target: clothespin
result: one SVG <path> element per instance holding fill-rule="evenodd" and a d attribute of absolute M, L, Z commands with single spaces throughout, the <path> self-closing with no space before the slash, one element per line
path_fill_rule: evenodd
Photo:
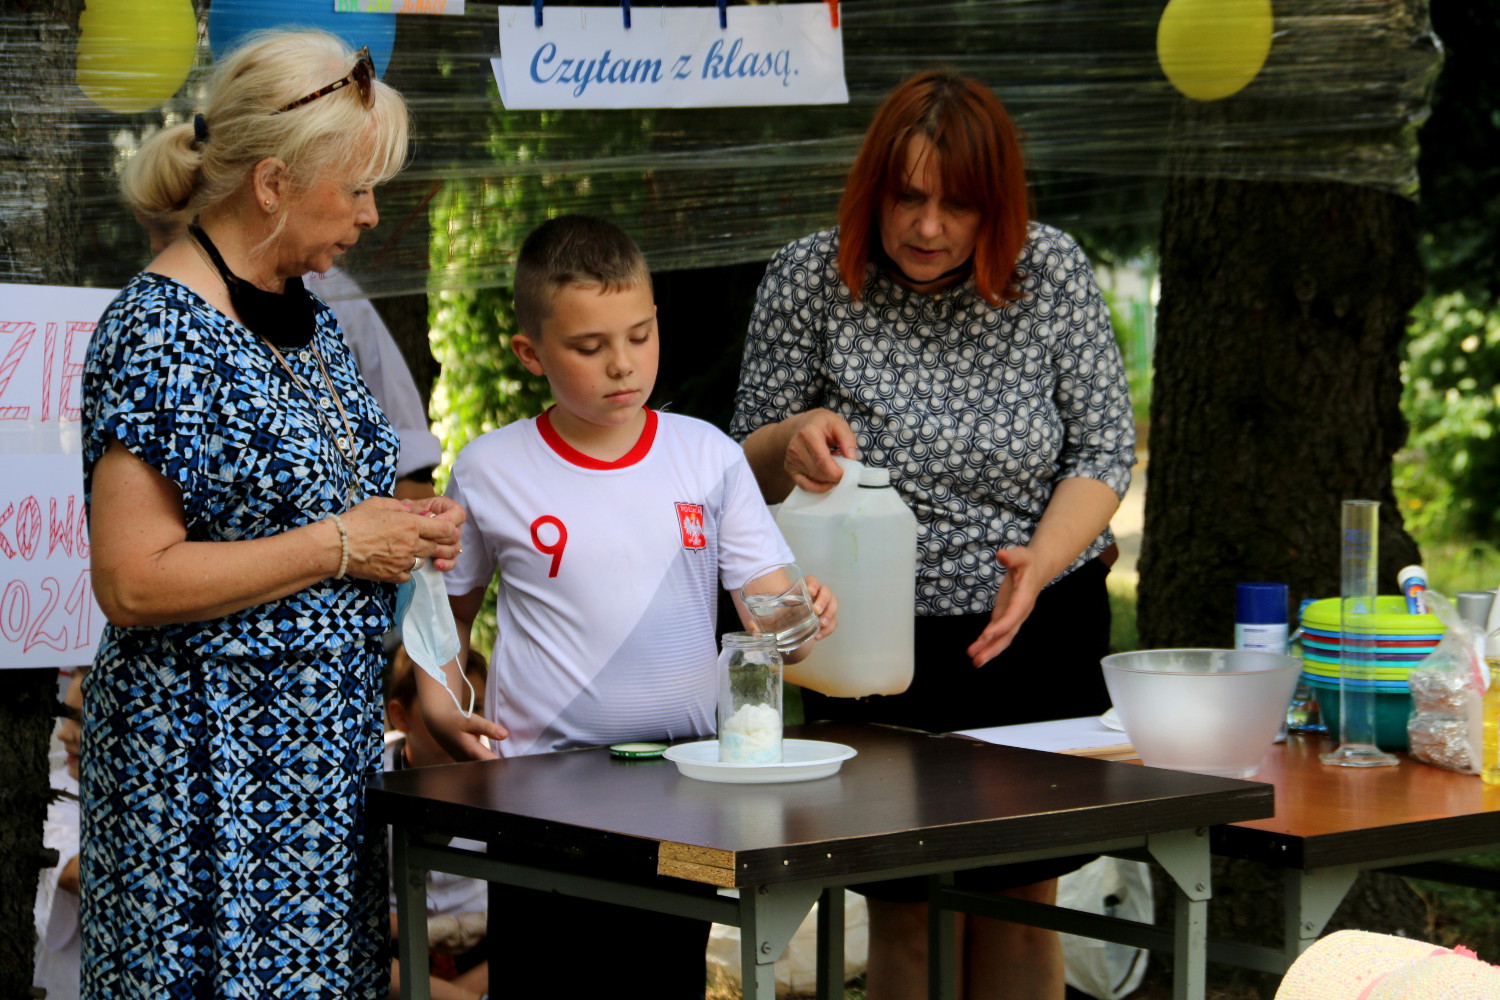
<path fill-rule="evenodd" d="M 718 13 L 719 17 L 719 25 L 722 30 L 727 30 L 727 0 L 717 0 Z"/>
<path fill-rule="evenodd" d="M 539 28 L 543 26 L 543 10 L 544 0 L 533 0 L 532 4 L 534 11 L 534 20 L 535 26 Z"/>
<path fill-rule="evenodd" d="M 830 10 L 831 28 L 838 29 L 840 25 L 839 0 L 825 0 Z"/>
<path fill-rule="evenodd" d="M 621 0 L 623 25 L 626 30 L 631 29 L 631 7 L 630 0 Z"/>

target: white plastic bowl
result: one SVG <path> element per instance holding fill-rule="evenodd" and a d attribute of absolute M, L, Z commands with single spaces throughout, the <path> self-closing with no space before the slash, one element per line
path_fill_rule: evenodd
<path fill-rule="evenodd" d="M 1145 765 L 1241 778 L 1255 775 L 1285 716 L 1301 665 L 1298 659 L 1273 653 L 1216 649 L 1162 649 L 1113 654 L 1101 660 L 1105 681 L 1125 731 Z"/>

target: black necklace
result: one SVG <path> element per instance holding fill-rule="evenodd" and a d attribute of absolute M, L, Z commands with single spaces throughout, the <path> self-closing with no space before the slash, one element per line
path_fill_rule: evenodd
<path fill-rule="evenodd" d="M 926 286 L 960 275 L 966 275 L 972 270 L 973 258 L 972 254 L 967 258 L 960 265 L 926 281 L 919 281 L 904 272 L 885 251 L 883 246 L 877 245 L 875 249 L 876 262 L 882 269 L 899 278 L 910 286 Z"/>
<path fill-rule="evenodd" d="M 232 272 L 211 240 L 195 221 L 189 227 L 189 232 L 203 250 L 225 284 L 232 305 L 244 326 L 274 345 L 285 348 L 302 348 L 311 342 L 316 331 L 317 302 L 306 290 L 300 276 L 287 279 L 283 294 L 268 292 L 239 277 Z"/>

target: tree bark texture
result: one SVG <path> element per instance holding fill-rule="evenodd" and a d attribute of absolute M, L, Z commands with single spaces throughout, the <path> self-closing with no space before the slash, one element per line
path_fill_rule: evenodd
<path fill-rule="evenodd" d="M 74 77 L 81 0 L 8 0 L 0 5 L 0 239 L 0 255 L 10 272 L 34 283 L 69 285 L 81 284 L 78 247 L 80 236 L 79 178 L 82 150 L 70 140 L 75 118 L 70 102 L 80 99 Z M 47 750 L 57 704 L 56 669 L 0 670 L 0 826 L 0 997 L 27 997 L 33 978 L 34 940 L 33 911 L 39 867 L 43 864 L 42 829 L 49 795 Z"/>
<path fill-rule="evenodd" d="M 81 149 L 70 140 L 74 118 L 70 103 L 81 99 L 74 78 L 79 20 L 84 5 L 82 0 L 6 0 L 0 7 L 0 107 L 3 118 L 0 140 L 0 252 L 12 272 L 36 283 L 78 285 L 82 274 L 74 249 L 79 241 L 79 201 Z"/>
<path fill-rule="evenodd" d="M 57 700 L 57 669 L 0 670 L 0 765 L 6 777 L 0 784 L 0 881 L 0 997 L 25 997 L 32 983 L 35 940 L 33 913 L 39 869 L 57 864 L 56 856 L 43 856 L 42 832 L 49 796 L 47 752 Z"/>
<path fill-rule="evenodd" d="M 429 405 L 433 384 L 439 372 L 439 365 L 433 356 L 428 337 L 429 329 L 428 297 L 424 292 L 377 298 L 371 301 L 385 323 L 401 352 L 424 403 Z"/>
<path fill-rule="evenodd" d="M 1170 182 L 1163 214 L 1161 285 L 1151 420 L 1151 463 L 1141 558 L 1138 614 L 1142 648 L 1230 645 L 1236 582 L 1264 580 L 1288 583 L 1294 612 L 1300 599 L 1337 596 L 1340 584 L 1340 504 L 1345 498 L 1380 501 L 1379 578 L 1381 592 L 1395 593 L 1398 568 L 1421 559 L 1395 505 L 1390 465 L 1407 432 L 1400 410 L 1399 367 L 1407 313 L 1423 291 L 1414 204 L 1398 196 L 1340 183 L 1285 183 L 1178 176 Z"/>
<path fill-rule="evenodd" d="M 433 385 L 440 371 L 429 342 L 429 310 L 426 292 L 372 298 L 372 302 L 389 329 L 407 364 L 424 404 L 429 404 Z M 414 102 L 418 101 L 422 82 L 442 76 L 441 72 L 429 63 L 429 53 L 443 51 L 438 39 L 454 29 L 439 22 L 457 20 L 453 18 L 406 17 L 398 19 L 399 44 L 395 46 L 383 79 Z M 410 214 L 385 216 L 369 242 L 370 246 L 379 247 L 399 234 L 419 234 L 421 246 L 428 245 L 429 220 L 426 199 L 420 199 Z M 441 142 L 444 137 L 427 134 L 419 105 L 412 102 L 413 144 L 418 147 L 425 142 Z M 431 190 L 434 182 L 429 178 L 413 182 L 398 177 L 396 183 Z M 377 250 L 368 266 L 378 269 L 381 265 L 381 255 Z"/>

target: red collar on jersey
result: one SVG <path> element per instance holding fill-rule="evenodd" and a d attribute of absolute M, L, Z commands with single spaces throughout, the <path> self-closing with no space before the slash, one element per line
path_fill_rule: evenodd
<path fill-rule="evenodd" d="M 611 470 L 629 467 L 644 459 L 649 452 L 654 441 L 658 423 L 657 412 L 645 407 L 646 420 L 641 434 L 631 449 L 617 460 L 605 461 L 594 458 L 581 452 L 566 442 L 552 425 L 549 415 L 553 407 L 551 407 L 537 418 L 537 427 L 545 442 L 560 456 L 570 463 L 589 470 Z"/>

